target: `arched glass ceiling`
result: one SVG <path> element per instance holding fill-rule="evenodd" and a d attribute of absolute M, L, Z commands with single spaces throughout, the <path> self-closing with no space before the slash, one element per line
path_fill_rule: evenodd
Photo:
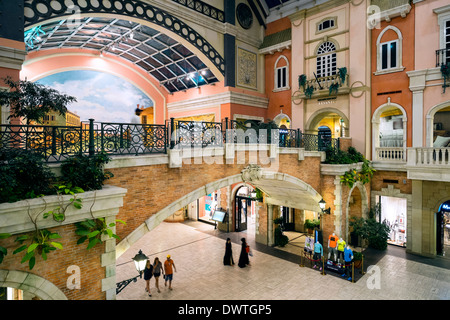
<path fill-rule="evenodd" d="M 33 28 L 25 32 L 25 41 L 28 52 L 59 48 L 76 48 L 93 49 L 103 53 L 116 55 L 132 62 L 147 72 L 156 79 L 171 93 L 212 83 L 219 81 L 210 70 L 199 58 L 183 45 L 161 32 L 134 22 L 119 19 L 101 18 L 92 18 L 88 17 L 74 23 L 69 20 L 56 21 Z"/>

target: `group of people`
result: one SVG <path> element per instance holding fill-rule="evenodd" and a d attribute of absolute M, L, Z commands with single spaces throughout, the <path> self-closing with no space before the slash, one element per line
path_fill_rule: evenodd
<path fill-rule="evenodd" d="M 250 266 L 249 254 L 251 254 L 250 246 L 247 243 L 245 238 L 241 238 L 241 250 L 238 262 L 238 267 L 243 268 L 247 266 Z M 232 246 L 231 239 L 227 238 L 225 249 L 225 254 L 223 260 L 224 265 L 229 265 L 234 266 L 234 262 L 232 250 Z"/>
<path fill-rule="evenodd" d="M 176 268 L 173 260 L 172 260 L 170 255 L 167 255 L 167 258 L 163 265 L 157 256 L 155 257 L 153 265 L 149 260 L 147 260 L 145 269 L 144 269 L 143 273 L 146 284 L 145 290 L 151 298 L 150 280 L 153 276 L 155 279 L 155 286 L 159 294 L 161 292 L 159 288 L 159 278 L 162 273 L 165 281 L 165 286 L 169 285 L 169 289 L 172 290 L 172 286 L 173 274 L 174 270 L 176 273 Z"/>

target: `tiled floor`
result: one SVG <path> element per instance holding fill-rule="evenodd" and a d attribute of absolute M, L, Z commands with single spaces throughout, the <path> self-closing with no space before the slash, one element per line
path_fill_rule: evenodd
<path fill-rule="evenodd" d="M 161 294 L 155 290 L 155 279 L 151 280 L 152 297 L 148 296 L 144 289 L 144 280 L 140 279 L 136 283 L 132 283 L 117 296 L 117 300 L 275 300 L 358 299 L 366 300 L 381 299 L 388 299 L 450 300 L 450 261 L 443 259 L 428 259 L 406 255 L 403 249 L 390 246 L 387 254 L 381 254 L 371 260 L 376 266 L 376 272 L 369 272 L 359 278 L 356 283 L 352 283 L 338 276 L 329 274 L 325 275 L 308 267 L 300 267 L 298 256 L 291 254 L 301 247 L 295 247 L 283 251 L 256 244 L 250 233 L 224 233 L 214 229 L 214 226 L 199 222 L 188 221 L 184 223 L 163 223 L 141 239 L 119 258 L 117 264 L 117 282 L 134 277 L 137 273 L 131 258 L 141 249 L 152 261 L 157 256 L 164 261 L 167 254 L 171 254 L 177 269 L 173 282 L 173 290 L 168 290 L 160 278 Z M 253 257 L 250 257 L 251 266 L 242 269 L 237 266 L 224 266 L 222 262 L 226 236 L 233 240 L 233 254 L 236 263 L 239 256 L 241 237 L 246 237 L 253 248 Z"/>

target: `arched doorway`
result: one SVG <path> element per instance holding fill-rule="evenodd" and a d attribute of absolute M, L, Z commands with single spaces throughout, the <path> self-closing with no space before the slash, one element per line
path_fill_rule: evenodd
<path fill-rule="evenodd" d="M 327 147 L 331 145 L 332 135 L 331 129 L 327 126 L 320 126 L 318 129 L 318 143 L 319 151 L 324 151 Z"/>
<path fill-rule="evenodd" d="M 436 214 L 436 254 L 440 256 L 450 257 L 450 200 L 449 200 L 441 204 L 439 210 Z"/>

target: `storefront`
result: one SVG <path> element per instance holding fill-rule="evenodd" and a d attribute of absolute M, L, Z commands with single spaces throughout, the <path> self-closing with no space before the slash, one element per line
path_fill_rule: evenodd
<path fill-rule="evenodd" d="M 253 195 L 254 191 L 251 187 L 247 186 L 243 186 L 236 192 L 235 201 L 235 231 L 244 231 L 249 229 L 253 230 L 254 228 L 256 216 L 255 200 Z"/>
<path fill-rule="evenodd" d="M 450 200 L 445 202 L 440 206 L 439 211 L 436 215 L 436 226 L 437 230 L 436 234 L 437 236 L 436 243 L 436 251 L 437 255 L 446 257 L 450 257 Z"/>
<path fill-rule="evenodd" d="M 385 196 L 381 196 L 377 198 L 377 203 L 380 202 L 381 204 L 381 221 L 386 220 L 387 224 L 390 226 L 391 230 L 389 235 L 388 244 L 397 245 L 397 246 L 406 247 L 407 239 L 406 240 L 407 220 L 407 199 L 403 198 L 391 197 Z"/>

